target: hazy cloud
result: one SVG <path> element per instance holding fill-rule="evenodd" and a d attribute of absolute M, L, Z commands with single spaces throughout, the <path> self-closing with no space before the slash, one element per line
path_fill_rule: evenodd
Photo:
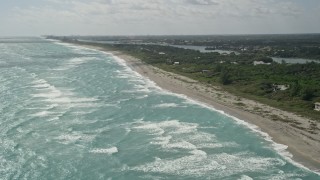
<path fill-rule="evenodd" d="M 295 26 L 304 25 L 308 18 L 316 16 L 320 19 L 319 12 L 310 9 L 320 6 L 319 2 L 315 1 L 313 7 L 303 6 L 303 0 L 193 0 L 98 0 L 45 0 L 46 3 L 36 4 L 30 4 L 30 6 L 21 6 L 17 3 L 9 12 L 3 19 L 10 23 L 7 29 L 20 26 L 27 31 L 40 34 L 68 34 L 72 33 L 77 34 L 197 34 L 236 33 L 276 33 L 293 32 L 291 27 Z M 319 31 L 320 25 L 312 25 L 312 29 L 302 28 L 296 29 L 298 33 L 302 31 L 309 32 Z M 288 28 L 283 27 L 286 24 Z"/>
<path fill-rule="evenodd" d="M 218 5 L 218 3 L 216 1 L 212 0 L 186 0 L 187 3 L 189 3 L 197 5 Z"/>

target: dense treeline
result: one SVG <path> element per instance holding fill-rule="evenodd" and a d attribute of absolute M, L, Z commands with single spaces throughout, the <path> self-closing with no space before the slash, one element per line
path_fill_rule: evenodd
<path fill-rule="evenodd" d="M 316 59 L 320 60 L 320 34 L 291 34 L 287 35 L 281 34 L 283 35 L 211 35 L 189 36 L 89 36 L 85 37 L 73 36 L 67 38 L 78 39 L 101 42 L 108 41 L 123 44 L 151 44 L 149 43 L 159 44 L 190 45 L 205 46 L 223 50 L 230 50 L 239 52 L 254 53 L 261 53 L 265 55 L 273 57 L 292 58 L 301 58 Z M 60 39 L 64 37 L 56 37 Z"/>

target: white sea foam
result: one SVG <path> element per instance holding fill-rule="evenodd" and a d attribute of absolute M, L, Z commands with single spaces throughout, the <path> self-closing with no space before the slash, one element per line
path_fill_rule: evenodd
<path fill-rule="evenodd" d="M 207 155 L 208 154 L 204 151 L 200 150 L 195 149 L 197 150 L 193 150 L 189 152 L 192 154 L 198 156 L 206 157 Z"/>
<path fill-rule="evenodd" d="M 175 142 L 164 144 L 163 145 L 164 148 L 173 149 L 190 149 L 197 150 L 197 147 L 193 144 L 189 142 L 185 141 L 177 141 L 179 142 Z"/>
<path fill-rule="evenodd" d="M 47 39 L 44 37 L 39 37 L 43 40 L 48 41 L 58 44 L 62 42 L 59 40 L 51 39 Z"/>
<path fill-rule="evenodd" d="M 99 52 L 112 56 L 113 59 L 120 65 L 125 68 L 124 70 L 120 71 L 121 70 L 116 70 L 116 71 L 119 75 L 119 77 L 122 77 L 128 79 L 129 82 L 141 82 L 141 85 L 137 85 L 137 87 L 147 88 L 151 88 L 161 94 L 177 96 L 186 100 L 190 104 L 194 104 L 201 105 L 204 103 L 196 101 L 186 96 L 181 94 L 173 93 L 169 91 L 158 86 L 155 82 L 133 70 L 133 69 L 126 64 L 126 61 L 119 57 L 107 52 L 101 51 Z M 214 109 L 215 110 L 214 108 L 210 106 L 210 109 Z"/>
<path fill-rule="evenodd" d="M 61 105 L 62 104 L 70 104 L 72 102 L 70 98 L 68 97 L 59 97 L 55 98 L 49 98 L 44 100 L 42 100 L 46 102 L 57 103 Z"/>
<path fill-rule="evenodd" d="M 58 97 L 62 95 L 61 91 L 52 91 L 45 93 L 40 93 L 34 94 L 31 96 L 35 97 L 48 98 L 54 98 Z"/>
<path fill-rule="evenodd" d="M 169 144 L 169 143 L 172 138 L 172 136 L 168 135 L 170 136 L 162 136 L 156 137 L 152 140 L 154 141 L 149 142 L 152 144 L 161 145 L 165 145 Z"/>
<path fill-rule="evenodd" d="M 135 84 L 134 87 L 135 91 L 140 92 L 147 92 L 145 93 L 151 92 L 150 88 L 146 86 L 143 84 Z"/>
<path fill-rule="evenodd" d="M 155 105 L 152 107 L 157 108 L 165 108 L 178 107 L 182 107 L 177 104 L 173 103 L 164 103 L 162 104 Z"/>
<path fill-rule="evenodd" d="M 128 135 L 131 131 L 132 130 L 128 127 L 125 127 L 126 135 Z"/>
<path fill-rule="evenodd" d="M 60 67 L 53 69 L 59 71 L 70 70 L 68 69 L 79 67 L 81 65 L 86 63 L 90 61 L 97 60 L 97 58 L 93 57 L 82 57 L 78 58 L 72 58 L 70 59 Z"/>
<path fill-rule="evenodd" d="M 80 108 L 88 108 L 99 107 L 101 106 L 96 103 L 91 103 L 95 101 L 87 101 L 77 102 L 73 100 L 72 101 L 73 103 L 74 101 L 73 106 Z"/>
<path fill-rule="evenodd" d="M 190 134 L 193 136 L 189 136 L 189 141 L 201 143 L 205 143 L 206 141 L 206 143 L 211 142 L 216 139 L 216 136 L 213 134 L 211 134 L 199 131 L 196 129 L 200 129 L 198 127 L 192 126 L 190 128 L 186 128 L 190 130 L 188 131 L 193 133 Z"/>
<path fill-rule="evenodd" d="M 65 43 L 60 41 L 54 40 L 51 41 L 58 45 L 62 45 L 66 47 L 70 48 L 76 51 L 78 52 L 76 53 L 80 53 L 78 51 L 84 52 L 83 51 L 83 50 L 87 50 L 91 52 L 88 52 L 88 54 L 90 54 L 92 53 L 93 55 L 93 52 L 102 52 L 99 50 L 94 49 L 81 46 L 69 44 L 70 43 Z M 85 54 L 87 54 L 87 53 L 86 51 Z"/>
<path fill-rule="evenodd" d="M 77 65 L 81 64 L 85 62 L 85 59 L 83 58 L 73 58 L 69 60 L 66 64 L 71 65 Z"/>
<path fill-rule="evenodd" d="M 36 84 L 44 84 L 48 82 L 43 79 L 37 79 L 39 80 L 35 80 L 31 83 Z"/>
<path fill-rule="evenodd" d="M 63 134 L 55 138 L 57 140 L 61 143 L 64 144 L 68 144 L 73 143 L 77 141 L 81 141 L 90 142 L 95 138 L 95 135 L 86 135 L 78 133 L 73 133 L 75 134 Z"/>
<path fill-rule="evenodd" d="M 153 162 L 130 168 L 132 170 L 145 172 L 164 173 L 172 175 L 178 175 L 206 176 L 210 175 L 217 178 L 221 178 L 248 172 L 264 172 L 270 169 L 276 170 L 277 167 L 284 166 L 286 162 L 278 158 L 267 158 L 261 157 L 249 152 L 244 152 L 233 154 L 224 153 L 216 154 L 209 154 L 201 148 L 237 147 L 239 145 L 233 142 L 217 143 L 214 135 L 207 133 L 198 131 L 198 125 L 194 123 L 187 123 L 174 120 L 169 121 L 157 122 L 150 122 L 140 121 L 134 124 L 135 125 L 133 129 L 138 130 L 142 130 L 150 133 L 155 136 L 152 140 L 150 144 L 161 146 L 165 151 L 177 149 L 182 149 L 189 150 L 189 155 L 179 158 L 161 159 L 157 159 Z"/>
<path fill-rule="evenodd" d="M 49 110 L 59 106 L 58 104 L 49 104 L 51 105 L 46 105 L 39 107 L 30 107 L 24 109 L 33 110 Z"/>
<path fill-rule="evenodd" d="M 88 114 L 93 112 L 96 110 L 92 110 L 90 111 L 72 111 L 71 114 L 78 116 Z"/>
<path fill-rule="evenodd" d="M 124 79 L 128 79 L 132 77 L 132 74 L 126 73 L 121 72 L 123 73 L 118 73 L 117 78 Z"/>
<path fill-rule="evenodd" d="M 129 83 L 132 82 L 135 84 L 139 83 L 140 84 L 145 84 L 145 81 L 141 78 L 137 79 L 129 79 L 128 81 Z"/>
<path fill-rule="evenodd" d="M 118 148 L 117 147 L 114 147 L 105 149 L 99 148 L 90 150 L 91 153 L 106 154 L 110 155 L 118 152 Z"/>
<path fill-rule="evenodd" d="M 285 162 L 279 159 L 271 158 L 267 158 L 253 157 L 250 155 L 243 155 L 222 153 L 218 154 L 208 155 L 205 151 L 199 150 L 191 150 L 188 155 L 179 158 L 171 159 L 156 159 L 152 162 L 129 168 L 132 170 L 137 171 L 157 173 L 163 173 L 173 175 L 181 175 L 202 176 L 206 177 L 210 176 L 216 178 L 221 178 L 228 177 L 239 174 L 243 173 L 252 172 L 264 172 L 270 170 L 276 170 L 275 166 L 281 166 L 285 164 Z"/>
<path fill-rule="evenodd" d="M 73 58 L 71 59 L 67 62 L 61 67 L 55 68 L 54 70 L 60 71 L 64 71 L 69 69 L 72 68 L 78 67 L 80 65 L 85 63 L 89 61 L 96 60 L 98 59 L 95 57 L 82 57 L 80 58 Z M 85 47 L 69 44 L 68 43 L 58 42 L 54 41 L 55 44 L 62 45 L 71 49 L 75 51 L 76 51 L 77 54 L 89 55 L 93 55 L 97 53 L 95 52 L 101 52 L 101 51 Z"/>
<path fill-rule="evenodd" d="M 192 168 L 196 168 L 199 169 L 196 164 L 200 163 L 206 159 L 206 157 L 205 156 L 191 155 L 180 158 L 172 160 L 161 159 L 157 159 L 153 162 L 131 168 L 129 169 L 136 171 L 148 172 L 157 173 L 163 173 L 175 175 L 179 174 L 182 175 L 194 175 L 194 173 L 189 171 L 193 171 Z M 202 172 L 198 172 L 196 173 L 200 173 Z M 200 164 L 203 165 L 205 164 Z"/>
<path fill-rule="evenodd" d="M 89 48 L 84 48 L 77 46 L 73 46 L 75 47 L 71 47 L 76 51 L 77 54 L 88 55 L 97 55 L 97 51 L 95 51 Z"/>
<path fill-rule="evenodd" d="M 127 73 L 128 77 L 131 77 L 130 81 L 131 80 L 140 80 L 144 81 L 143 85 L 147 88 L 149 89 L 150 88 L 154 90 L 163 91 L 161 90 L 163 89 L 156 85 L 156 83 L 145 77 L 140 74 L 129 67 L 126 63 L 126 61 L 119 57 L 114 55 L 111 53 L 109 53 L 101 51 L 103 53 L 109 55 L 111 55 L 114 60 L 116 60 L 116 62 L 124 68 Z"/>
<path fill-rule="evenodd" d="M 44 89 L 37 89 L 39 93 L 34 94 L 31 96 L 36 97 L 46 98 L 45 102 L 46 101 L 56 102 L 65 103 L 76 103 L 93 102 L 97 100 L 96 98 L 81 98 L 71 97 L 75 95 L 74 94 L 70 89 L 63 89 L 63 91 L 50 84 L 46 81 L 42 79 L 38 80 L 33 81 L 33 84 L 36 84 L 36 88 L 39 86 L 43 87 L 47 87 Z"/>
<path fill-rule="evenodd" d="M 208 148 L 215 149 L 213 148 L 236 147 L 240 146 L 234 142 L 222 142 L 224 143 L 217 142 L 215 135 L 204 132 L 198 131 L 198 124 L 194 123 L 190 123 L 180 122 L 176 120 L 171 120 L 169 121 L 155 122 L 151 122 L 139 121 L 135 123 L 133 129 L 135 130 L 142 131 L 151 135 L 155 136 L 150 142 L 150 144 L 157 145 L 161 146 L 164 151 L 174 151 L 177 149 L 182 149 L 199 150 L 202 148 Z"/>
<path fill-rule="evenodd" d="M 161 135 L 165 132 L 159 125 L 151 123 L 147 124 L 144 124 L 134 127 L 134 129 L 141 129 L 141 130 L 149 132 L 151 134 L 157 135 Z"/>
<path fill-rule="evenodd" d="M 66 134 L 62 135 L 58 136 L 60 137 L 54 138 L 60 141 L 59 142 L 63 144 L 67 144 L 72 143 L 80 139 L 81 137 L 80 135 Z"/>
<path fill-rule="evenodd" d="M 57 117 L 52 117 L 54 118 L 47 119 L 48 122 L 55 121 L 59 120 L 61 118 Z"/>
<path fill-rule="evenodd" d="M 139 96 L 134 99 L 143 99 L 149 97 L 148 95 L 142 95 L 144 96 Z"/>
<path fill-rule="evenodd" d="M 94 57 L 82 57 L 80 58 L 73 58 L 69 60 L 66 64 L 71 65 L 79 65 L 87 62 L 91 60 L 96 60 L 96 58 Z"/>
<path fill-rule="evenodd" d="M 33 86 L 30 87 L 37 88 L 49 88 L 50 86 L 50 85 L 45 83 L 43 84 L 37 84 Z"/>
<path fill-rule="evenodd" d="M 43 111 L 33 114 L 29 115 L 31 116 L 36 117 L 44 117 L 52 115 L 53 113 L 49 111 Z"/>
<path fill-rule="evenodd" d="M 39 101 L 47 103 L 41 106 L 42 107 L 34 106 L 28 109 L 33 110 L 40 110 L 32 114 L 29 116 L 38 117 L 42 117 L 40 118 L 49 117 L 48 121 L 54 121 L 59 120 L 61 116 L 68 112 L 75 116 L 78 116 L 94 112 L 93 108 L 100 107 L 100 104 L 96 102 L 98 100 L 94 97 L 89 98 L 85 97 L 78 97 L 74 92 L 73 94 L 73 89 L 62 88 L 58 88 L 43 79 L 37 79 L 32 82 L 33 86 L 32 87 L 36 90 L 32 97 L 37 98 L 41 98 L 40 100 L 36 99 L 33 101 Z M 55 111 L 51 111 L 54 107 Z"/>
<path fill-rule="evenodd" d="M 239 147 L 239 144 L 238 144 L 234 142 L 227 142 L 223 143 L 201 143 L 197 144 L 197 148 L 212 148 L 210 149 L 219 148 L 227 148 L 225 147 L 234 148 Z"/>
<path fill-rule="evenodd" d="M 252 178 L 246 175 L 242 175 L 241 178 L 237 179 L 240 180 L 254 180 Z"/>
<path fill-rule="evenodd" d="M 264 179 L 279 180 L 285 180 L 290 179 L 299 180 L 303 180 L 301 178 L 303 178 L 304 176 L 303 174 L 293 173 L 285 173 L 281 171 L 277 174 L 273 174 L 265 177 Z M 298 178 L 298 177 L 302 177 L 300 178 Z"/>

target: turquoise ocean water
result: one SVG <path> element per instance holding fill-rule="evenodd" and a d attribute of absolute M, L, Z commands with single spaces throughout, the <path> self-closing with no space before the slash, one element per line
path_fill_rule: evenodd
<path fill-rule="evenodd" d="M 320 179 L 320 176 L 292 162 L 282 146 L 274 143 L 265 135 L 252 126 L 186 98 L 164 91 L 126 66 L 123 60 L 105 53 L 80 47 L 34 38 L 0 38 L 0 179 L 28 179 L 32 180 L 53 179 L 84 179 L 104 179 L 108 180 L 123 179 L 217 179 Z"/>

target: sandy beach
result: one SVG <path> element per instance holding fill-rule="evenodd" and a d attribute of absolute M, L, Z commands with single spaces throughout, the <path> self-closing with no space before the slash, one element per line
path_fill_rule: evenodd
<path fill-rule="evenodd" d="M 101 47 L 82 45 L 88 48 L 99 50 L 110 53 L 126 61 L 127 65 L 143 76 L 153 81 L 162 88 L 174 93 L 185 95 L 192 99 L 206 104 L 214 108 L 239 119 L 256 126 L 263 132 L 267 133 L 271 137 L 274 142 L 288 146 L 286 150 L 291 154 L 293 160 L 316 172 L 320 172 L 320 125 L 314 121 L 300 116 L 293 113 L 288 112 L 259 103 L 255 101 L 236 96 L 224 91 L 220 88 L 201 83 L 186 77 L 162 70 L 156 67 L 146 64 L 138 59 L 118 51 L 110 51 Z M 278 151 L 284 150 L 286 148 L 283 148 Z"/>

